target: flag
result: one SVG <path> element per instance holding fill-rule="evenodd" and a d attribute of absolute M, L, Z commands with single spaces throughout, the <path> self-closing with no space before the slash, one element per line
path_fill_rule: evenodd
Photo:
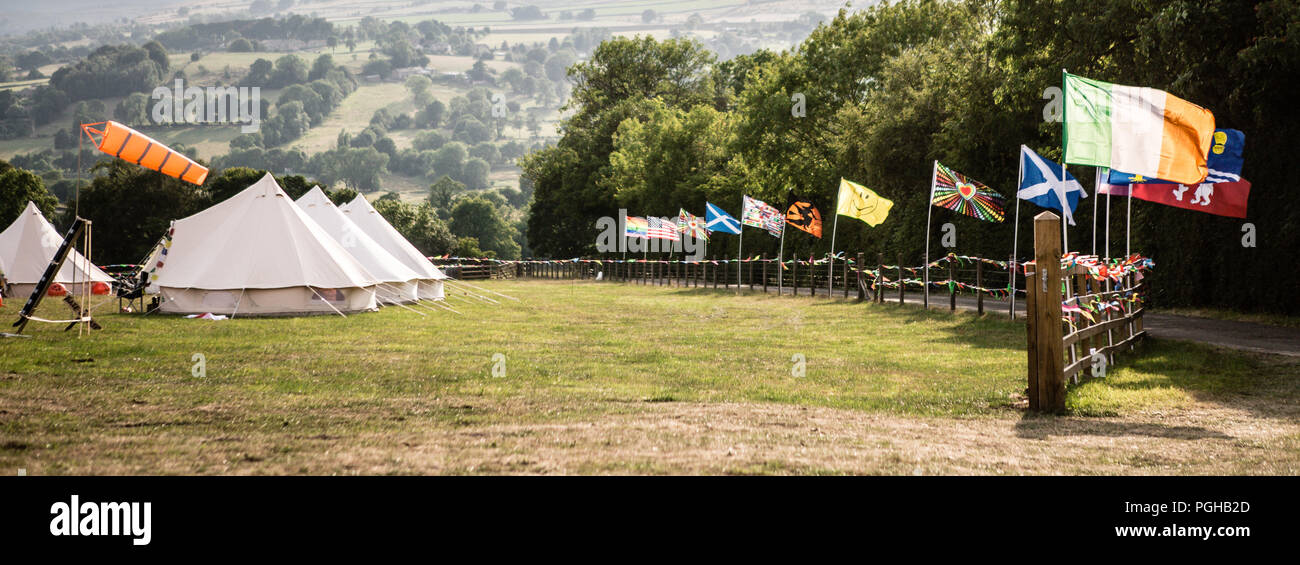
<path fill-rule="evenodd" d="M 1216 183 L 1234 182 L 1242 180 L 1240 176 L 1244 161 L 1244 133 L 1234 129 L 1215 129 L 1211 146 L 1207 156 L 1208 171 L 1205 182 Z M 1110 184 L 1154 183 L 1169 184 L 1179 184 L 1172 181 L 1155 178 L 1150 178 L 1126 172 L 1111 170 L 1109 176 Z"/>
<path fill-rule="evenodd" d="M 740 234 L 740 225 L 736 219 L 715 205 L 706 202 L 706 228 L 711 231 L 735 234 Z"/>
<path fill-rule="evenodd" d="M 819 210 L 807 199 L 792 195 L 790 204 L 787 209 L 785 216 L 785 222 L 818 238 L 822 238 L 822 218 Z"/>
<path fill-rule="evenodd" d="M 635 238 L 648 238 L 648 223 L 645 218 L 637 217 L 627 217 L 625 223 L 625 236 Z"/>
<path fill-rule="evenodd" d="M 741 221 L 743 225 L 767 229 L 773 237 L 779 237 L 784 224 L 781 213 L 775 208 L 766 203 L 744 195 Z"/>
<path fill-rule="evenodd" d="M 950 169 L 935 161 L 935 183 L 932 187 L 932 204 L 983 220 L 1001 223 L 1005 218 L 1005 201 L 1001 195 L 984 185 Z"/>
<path fill-rule="evenodd" d="M 1029 201 L 1042 207 L 1062 211 L 1069 225 L 1075 225 L 1073 215 L 1080 199 L 1088 196 L 1080 183 L 1069 173 L 1065 171 L 1065 183 L 1061 182 L 1060 172 L 1063 170 L 1061 165 L 1047 160 L 1026 146 L 1021 145 L 1021 168 L 1023 176 L 1020 180 L 1017 197 Z M 1069 209 L 1061 209 L 1062 195 Z"/>
<path fill-rule="evenodd" d="M 675 241 L 680 240 L 675 223 L 666 219 L 652 216 L 647 217 L 648 226 L 647 233 L 648 238 L 653 239 L 659 239 Z"/>
<path fill-rule="evenodd" d="M 1215 117 L 1210 111 L 1160 90 L 1111 84 L 1064 73 L 1064 143 L 1066 163 L 1105 167 L 1151 178 L 1167 179 L 1176 182 L 1193 184 L 1202 182 L 1208 174 L 1207 158 L 1215 128 Z"/>
<path fill-rule="evenodd" d="M 1099 195 L 1122 196 L 1128 196 L 1130 191 L 1130 184 L 1126 181 L 1122 184 L 1116 183 L 1114 172 L 1107 169 L 1101 176 L 1095 192 Z"/>
<path fill-rule="evenodd" d="M 864 186 L 842 178 L 837 201 L 837 214 L 855 218 L 863 221 L 874 227 L 885 221 L 894 203 L 887 199 L 881 197 L 873 191 Z"/>
<path fill-rule="evenodd" d="M 679 215 L 677 219 L 678 229 L 681 233 L 691 235 L 696 238 L 708 241 L 709 236 L 709 232 L 704 226 L 704 221 L 683 209 L 679 209 Z"/>
<path fill-rule="evenodd" d="M 1223 216 L 1246 219 L 1247 203 L 1251 186 L 1248 181 L 1243 181 L 1220 183 L 1204 183 L 1191 185 L 1175 184 L 1148 184 L 1142 183 L 1129 185 L 1133 197 L 1166 205 Z"/>
<path fill-rule="evenodd" d="M 778 238 L 782 235 L 785 223 L 784 217 L 779 210 L 774 207 L 769 206 L 764 215 L 764 224 L 770 235 Z"/>

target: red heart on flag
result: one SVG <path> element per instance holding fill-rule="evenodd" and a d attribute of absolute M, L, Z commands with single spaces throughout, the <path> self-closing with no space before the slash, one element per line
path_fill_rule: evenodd
<path fill-rule="evenodd" d="M 957 189 L 959 193 L 963 198 L 968 199 L 972 197 L 976 191 L 974 184 L 966 183 L 959 182 L 957 185 Z"/>

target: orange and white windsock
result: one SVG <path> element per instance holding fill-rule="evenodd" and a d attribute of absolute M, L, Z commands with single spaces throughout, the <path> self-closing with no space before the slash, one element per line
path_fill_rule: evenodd
<path fill-rule="evenodd" d="M 82 130 L 97 144 L 97 148 L 102 152 L 135 164 L 196 185 L 202 185 L 208 174 L 208 169 L 182 154 L 131 128 L 114 121 L 108 121 L 92 124 L 82 124 Z M 102 130 L 95 128 L 102 125 Z"/>

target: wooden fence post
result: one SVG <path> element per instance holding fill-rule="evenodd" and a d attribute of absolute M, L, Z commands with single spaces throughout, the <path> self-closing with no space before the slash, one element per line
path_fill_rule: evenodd
<path fill-rule="evenodd" d="M 797 297 L 798 293 L 799 282 L 798 277 L 798 266 L 799 262 L 797 256 L 792 259 L 792 278 L 793 284 L 792 291 L 792 295 Z"/>
<path fill-rule="evenodd" d="M 883 293 L 884 288 L 883 285 L 883 252 L 878 252 L 878 267 L 875 282 L 876 287 L 874 297 L 875 302 L 883 304 L 884 300 Z"/>
<path fill-rule="evenodd" d="M 858 290 L 858 301 L 862 301 L 866 299 L 862 268 L 864 256 L 863 252 L 858 252 L 856 256 L 856 262 L 858 267 L 855 278 Z M 874 302 L 874 294 L 872 298 Z"/>
<path fill-rule="evenodd" d="M 1029 359 L 1029 402 L 1031 411 L 1060 412 L 1065 410 L 1065 390 L 1063 352 L 1061 269 L 1061 245 L 1060 218 L 1052 212 L 1042 212 L 1034 218 L 1035 268 L 1032 282 L 1026 282 L 1030 295 L 1027 305 L 1031 307 L 1028 343 Z"/>
<path fill-rule="evenodd" d="M 834 294 L 833 281 L 833 277 L 835 258 L 832 254 L 829 257 L 828 265 L 827 294 L 827 298 L 832 299 Z"/>
<path fill-rule="evenodd" d="M 899 304 L 902 305 L 905 303 L 905 290 L 904 277 L 903 254 L 900 252 L 897 256 L 898 277 L 899 289 Z"/>
<path fill-rule="evenodd" d="M 850 283 L 850 277 L 849 275 L 851 262 L 850 257 L 846 252 L 845 261 L 842 278 L 843 284 L 843 298 L 847 299 L 849 297 Z"/>
<path fill-rule="evenodd" d="M 762 278 L 763 280 L 762 285 L 764 294 L 766 295 L 768 291 L 768 264 L 765 251 L 761 256 L 762 260 Z"/>
<path fill-rule="evenodd" d="M 956 307 L 957 287 L 955 283 L 956 281 L 956 260 L 954 260 L 949 262 L 949 281 L 950 305 L 950 311 L 955 312 Z"/>
<path fill-rule="evenodd" d="M 982 271 L 983 271 L 983 260 L 976 260 L 976 275 L 977 313 L 982 316 L 984 312 L 984 299 Z"/>

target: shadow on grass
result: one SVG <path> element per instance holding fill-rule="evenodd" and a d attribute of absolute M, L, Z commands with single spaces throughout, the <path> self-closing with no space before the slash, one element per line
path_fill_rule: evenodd
<path fill-rule="evenodd" d="M 1199 426 L 1175 426 L 1152 423 L 1126 422 L 1069 417 L 1046 416 L 1026 413 L 1014 426 L 1017 438 L 1043 440 L 1055 437 L 1090 436 L 1107 437 L 1125 437 L 1129 436 L 1192 440 L 1201 439 L 1234 439 L 1233 436 Z"/>

